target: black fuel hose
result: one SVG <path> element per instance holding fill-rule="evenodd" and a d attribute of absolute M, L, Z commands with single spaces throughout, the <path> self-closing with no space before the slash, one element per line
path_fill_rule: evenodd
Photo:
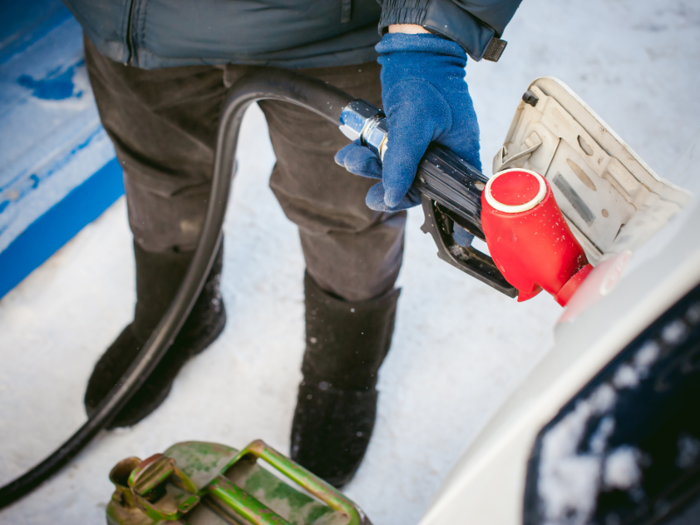
<path fill-rule="evenodd" d="M 186 319 L 206 279 L 221 240 L 221 232 L 232 182 L 239 130 L 245 112 L 249 105 L 259 100 L 269 99 L 288 102 L 309 110 L 337 125 L 343 108 L 354 99 L 350 95 L 324 82 L 286 70 L 271 68 L 260 68 L 238 80 L 233 86 L 221 114 L 208 208 L 194 257 L 175 297 L 158 325 L 133 363 L 84 425 L 47 458 L 20 477 L 0 488 L 0 508 L 7 506 L 30 492 L 60 469 L 79 453 L 113 418 L 142 385 L 164 355 Z"/>

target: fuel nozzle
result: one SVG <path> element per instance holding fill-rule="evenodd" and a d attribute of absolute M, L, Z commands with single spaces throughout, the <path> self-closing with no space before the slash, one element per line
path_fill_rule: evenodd
<path fill-rule="evenodd" d="M 440 257 L 461 270 L 511 297 L 517 296 L 519 301 L 530 299 L 544 289 L 564 306 L 592 268 L 566 222 L 544 177 L 534 172 L 521 169 L 503 171 L 489 179 L 458 156 L 437 144 L 431 144 L 420 163 L 413 186 L 420 194 L 426 222 L 421 229 L 434 237 Z M 343 108 L 339 123 L 340 129 L 348 138 L 370 148 L 382 160 L 388 144 L 388 130 L 384 112 L 367 101 L 356 99 Z M 460 227 L 469 234 L 486 241 L 491 257 L 470 246 L 457 245 L 453 233 Z"/>
<path fill-rule="evenodd" d="M 557 205 L 546 179 L 536 172 L 522 169 L 510 169 L 497 174 L 488 181 L 482 194 L 481 222 L 491 256 L 506 280 L 519 290 L 518 301 L 524 301 L 535 296 L 543 289 L 552 295 L 560 305 L 565 306 L 578 287 L 593 268 L 589 263 L 582 248 L 575 238 Z"/>

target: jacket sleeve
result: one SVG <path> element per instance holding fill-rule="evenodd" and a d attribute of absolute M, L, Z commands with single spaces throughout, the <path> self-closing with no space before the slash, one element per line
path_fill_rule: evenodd
<path fill-rule="evenodd" d="M 383 7 L 379 27 L 381 34 L 385 33 L 390 24 L 418 24 L 432 32 L 446 37 L 460 44 L 471 57 L 477 61 L 483 59 L 497 61 L 505 47 L 506 42 L 500 39 L 505 28 L 519 6 L 521 0 L 382 0 Z"/>

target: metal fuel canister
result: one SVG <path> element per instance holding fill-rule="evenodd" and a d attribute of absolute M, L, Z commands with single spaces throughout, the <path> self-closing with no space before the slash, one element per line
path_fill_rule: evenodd
<path fill-rule="evenodd" d="M 120 462 L 111 471 L 110 478 L 116 489 L 107 508 L 107 525 L 159 525 L 167 522 L 190 525 L 225 525 L 234 523 L 241 525 L 372 525 L 360 508 L 335 488 L 258 439 L 240 451 L 224 445 L 202 442 L 186 442 L 175 444 L 161 454 L 156 454 L 144 460 L 132 456 Z"/>

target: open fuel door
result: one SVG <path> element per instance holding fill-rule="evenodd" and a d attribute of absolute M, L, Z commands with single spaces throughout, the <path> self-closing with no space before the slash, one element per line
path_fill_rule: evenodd
<path fill-rule="evenodd" d="M 523 168 L 541 173 L 550 183 L 554 196 L 575 236 L 584 249 L 588 259 L 594 266 L 605 256 L 636 249 L 667 223 L 690 199 L 690 193 L 657 176 L 633 150 L 574 93 L 563 82 L 551 77 L 541 77 L 532 82 L 519 104 L 502 148 L 496 155 L 493 162 L 493 174 L 508 168 Z"/>

